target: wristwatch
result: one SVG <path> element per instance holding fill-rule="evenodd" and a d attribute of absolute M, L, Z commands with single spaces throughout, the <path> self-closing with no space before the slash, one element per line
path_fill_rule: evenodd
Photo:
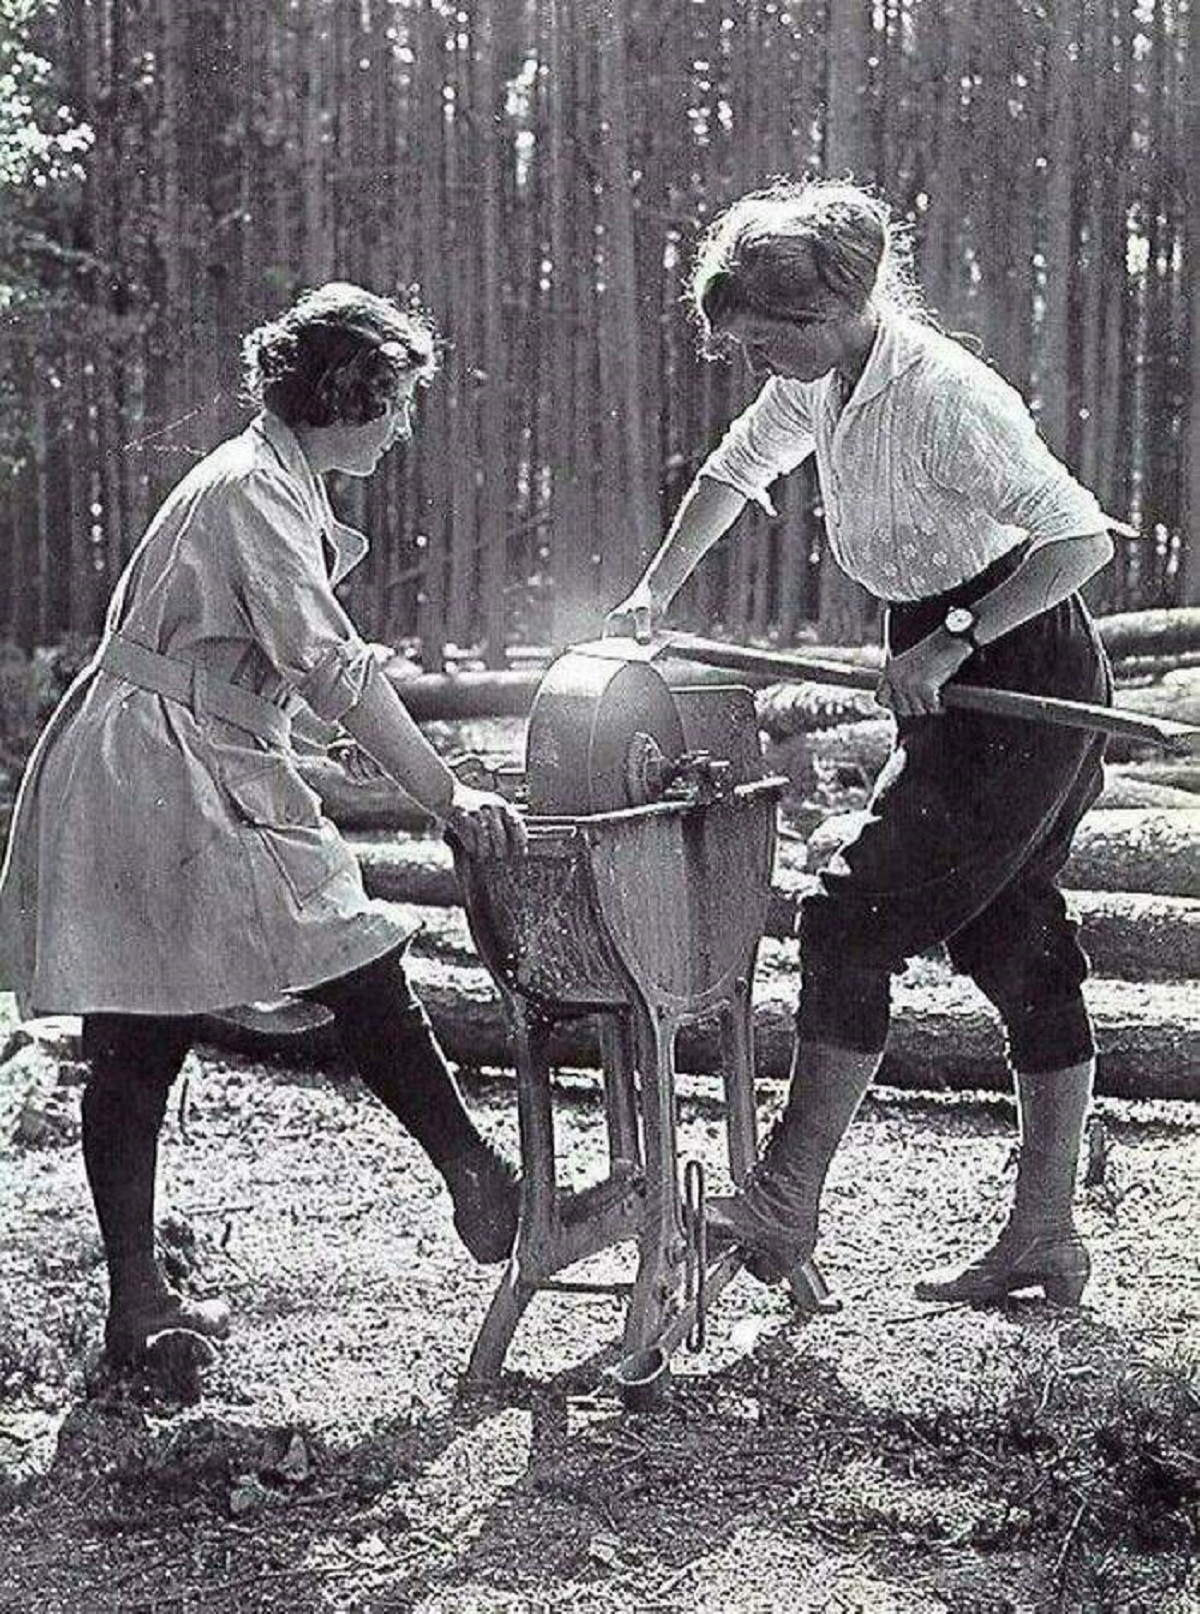
<path fill-rule="evenodd" d="M 974 611 L 964 606 L 954 606 L 947 611 L 942 624 L 946 632 L 955 638 L 962 639 L 973 651 L 977 651 L 982 647 L 976 633 L 978 622 Z"/>

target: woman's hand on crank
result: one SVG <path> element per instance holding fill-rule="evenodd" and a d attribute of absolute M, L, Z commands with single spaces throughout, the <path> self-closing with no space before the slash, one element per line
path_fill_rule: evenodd
<path fill-rule="evenodd" d="M 449 811 L 445 820 L 445 832 L 459 841 L 465 851 L 474 857 L 495 858 L 524 854 L 527 844 L 527 833 L 525 823 L 512 804 L 496 793 L 472 788 L 461 783 L 456 783 Z"/>
<path fill-rule="evenodd" d="M 648 643 L 652 636 L 656 620 L 661 614 L 662 608 L 647 582 L 641 581 L 628 596 L 608 613 L 605 621 L 604 636 L 622 636 L 631 634 L 638 643 Z"/>
<path fill-rule="evenodd" d="M 887 661 L 875 695 L 876 700 L 899 716 L 915 717 L 940 713 L 942 709 L 941 689 L 971 654 L 969 645 L 939 629 L 900 654 L 893 656 Z"/>

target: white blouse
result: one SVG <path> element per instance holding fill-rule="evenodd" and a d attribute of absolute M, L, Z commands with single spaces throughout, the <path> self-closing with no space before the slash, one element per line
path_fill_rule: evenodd
<path fill-rule="evenodd" d="M 864 371 L 844 407 L 835 371 L 811 383 L 773 376 L 732 425 L 699 470 L 774 513 L 767 489 L 775 478 L 794 469 L 815 450 L 829 546 L 840 567 L 879 598 L 905 602 L 941 594 L 980 572 L 1019 543 L 1031 540 L 1034 547 L 1111 528 L 1131 535 L 1133 530 L 1110 518 L 1042 441 L 1023 398 L 999 374 L 952 339 L 909 317 L 883 317 Z"/>

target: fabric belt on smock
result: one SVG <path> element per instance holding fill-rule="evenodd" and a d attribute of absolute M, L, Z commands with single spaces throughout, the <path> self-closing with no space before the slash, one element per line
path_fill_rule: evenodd
<path fill-rule="evenodd" d="M 138 687 L 185 706 L 198 720 L 207 713 L 268 740 L 287 741 L 292 723 L 285 712 L 258 694 L 212 675 L 198 665 L 153 651 L 118 633 L 109 634 L 97 653 L 96 666 Z"/>

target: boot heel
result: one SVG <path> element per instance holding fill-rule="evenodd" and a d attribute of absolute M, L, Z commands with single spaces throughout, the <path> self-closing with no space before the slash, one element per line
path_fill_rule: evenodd
<path fill-rule="evenodd" d="M 787 1257 L 774 1252 L 761 1249 L 748 1249 L 745 1253 L 744 1265 L 749 1274 L 762 1284 L 772 1286 L 780 1284 L 787 1280 L 792 1270 L 792 1264 Z"/>

